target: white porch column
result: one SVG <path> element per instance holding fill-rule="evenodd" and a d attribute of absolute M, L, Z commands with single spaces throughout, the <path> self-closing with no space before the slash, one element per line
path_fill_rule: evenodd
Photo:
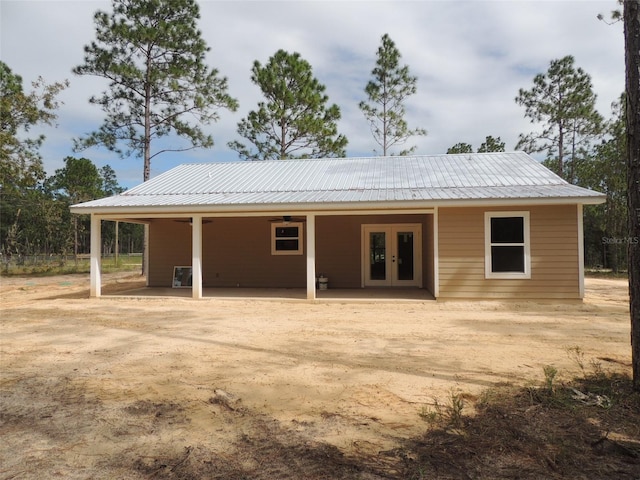
<path fill-rule="evenodd" d="M 192 298 L 197 299 L 202 299 L 202 216 L 194 216 L 192 219 Z"/>
<path fill-rule="evenodd" d="M 101 297 L 101 218 L 95 214 L 91 214 L 90 239 L 90 297 Z"/>
<path fill-rule="evenodd" d="M 149 223 L 145 223 L 143 229 L 144 227 L 143 246 L 143 265 L 144 267 L 142 272 L 145 277 L 145 283 L 148 288 L 149 286 L 149 263 L 150 259 L 149 250 L 150 226 Z"/>
<path fill-rule="evenodd" d="M 584 265 L 584 243 L 583 236 L 584 238 L 583 215 L 583 205 L 578 203 L 577 208 L 577 222 L 578 230 L 577 234 L 578 238 L 578 263 L 579 285 L 579 298 L 583 299 L 585 292 Z"/>
<path fill-rule="evenodd" d="M 439 218 L 438 207 L 435 207 L 433 215 L 433 261 L 434 289 L 433 294 L 436 299 L 439 297 Z"/>
<path fill-rule="evenodd" d="M 315 214 L 307 214 L 306 231 L 306 249 L 307 293 L 307 300 L 316 300 L 316 276 L 315 253 Z"/>

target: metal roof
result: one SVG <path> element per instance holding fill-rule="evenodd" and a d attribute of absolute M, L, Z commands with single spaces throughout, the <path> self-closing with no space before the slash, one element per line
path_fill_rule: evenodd
<path fill-rule="evenodd" d="M 577 203 L 601 203 L 603 194 L 569 184 L 524 152 L 465 154 L 421 156 L 288 160 L 247 162 L 182 164 L 119 195 L 83 203 L 72 207 L 77 214 L 122 207 L 123 211 L 147 207 L 192 206 L 292 206 L 300 204 L 346 204 L 400 202 L 429 202 L 482 200 L 547 199 L 575 199 Z"/>

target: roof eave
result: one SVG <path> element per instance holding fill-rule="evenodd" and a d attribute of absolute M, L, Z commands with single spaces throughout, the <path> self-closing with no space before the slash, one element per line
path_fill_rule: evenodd
<path fill-rule="evenodd" d="M 282 203 L 210 205 L 193 205 L 129 206 L 90 206 L 74 205 L 70 207 L 71 213 L 82 214 L 94 214 L 102 216 L 131 214 L 161 216 L 173 215 L 196 214 L 262 213 L 269 214 L 275 212 L 341 212 L 353 210 L 363 211 L 365 210 L 378 211 L 390 209 L 397 210 L 409 210 L 432 209 L 436 207 L 483 207 L 537 205 L 566 205 L 570 204 L 593 205 L 602 204 L 607 200 L 605 195 L 597 196 L 571 197 L 517 198 L 468 199 L 392 201 L 376 202 Z"/>

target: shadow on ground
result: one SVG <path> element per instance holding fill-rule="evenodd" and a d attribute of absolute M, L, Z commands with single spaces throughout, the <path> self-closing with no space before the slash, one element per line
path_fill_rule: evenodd
<path fill-rule="evenodd" d="M 81 468 L 93 478 L 213 479 L 362 479 L 564 479 L 568 478 L 638 480 L 640 473 L 640 393 L 632 393 L 630 379 L 616 375 L 609 375 L 554 388 L 519 388 L 503 385 L 487 391 L 475 401 L 475 416 L 454 416 L 452 406 L 443 405 L 430 416 L 432 424 L 425 423 L 425 434 L 417 438 L 397 439 L 397 448 L 365 455 L 342 451 L 327 443 L 315 441 L 294 425 L 286 426 L 268 416 L 245 407 L 241 400 L 224 391 L 216 390 L 208 402 L 221 422 L 238 432 L 228 445 L 179 443 L 163 440 L 160 432 L 171 426 L 183 426 L 187 433 L 190 420 L 188 410 L 178 403 L 139 400 L 120 407 L 117 416 L 108 415 L 102 402 L 81 389 L 81 385 L 68 378 L 31 378 L 4 385 L 0 405 L 0 423 L 5 439 L 21 446 L 21 433 L 28 432 L 55 444 L 45 455 L 12 465 L 16 459 L 4 464 L 3 473 L 13 472 L 21 478 L 35 478 L 42 474 L 64 473 L 64 460 L 56 460 L 56 454 L 84 445 L 95 435 L 92 425 L 108 421 L 111 438 L 135 441 L 110 445 L 110 453 L 96 454 L 95 462 Z M 81 427 L 71 430 L 65 427 L 65 416 L 74 411 Z"/>

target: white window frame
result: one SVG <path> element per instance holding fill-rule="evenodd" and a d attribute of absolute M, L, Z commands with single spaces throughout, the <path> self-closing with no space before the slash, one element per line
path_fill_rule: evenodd
<path fill-rule="evenodd" d="M 485 213 L 485 279 L 531 279 L 530 233 L 530 211 L 490 211 Z M 491 268 L 492 262 L 492 246 L 524 246 L 524 272 L 493 272 Z M 523 243 L 501 243 L 491 244 L 491 219 L 501 217 L 519 217 L 523 218 Z"/>
<path fill-rule="evenodd" d="M 275 222 L 271 224 L 271 255 L 302 255 L 303 253 L 304 239 L 303 222 Z M 277 240 L 281 239 L 293 240 L 294 239 L 298 240 L 298 250 L 276 250 Z M 298 227 L 298 237 L 277 237 L 276 234 L 277 229 L 283 227 Z"/>

